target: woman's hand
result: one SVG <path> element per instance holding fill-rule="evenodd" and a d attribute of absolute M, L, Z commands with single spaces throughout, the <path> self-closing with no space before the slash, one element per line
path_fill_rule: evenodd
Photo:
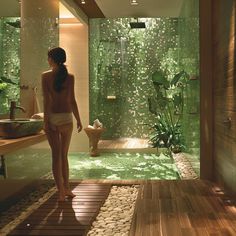
<path fill-rule="evenodd" d="M 78 133 L 81 132 L 83 127 L 82 126 L 81 121 L 77 121 L 77 127 Z"/>
<path fill-rule="evenodd" d="M 44 122 L 44 128 L 43 128 L 46 134 L 49 130 L 51 128 L 49 126 L 49 122 Z"/>

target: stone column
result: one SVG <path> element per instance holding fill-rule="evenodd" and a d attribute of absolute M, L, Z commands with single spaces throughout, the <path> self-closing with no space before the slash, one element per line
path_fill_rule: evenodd
<path fill-rule="evenodd" d="M 42 112 L 42 101 L 41 78 L 41 73 L 49 68 L 47 61 L 47 52 L 49 48 L 55 47 L 59 45 L 59 29 L 58 25 L 59 11 L 59 0 L 21 0 L 21 82 L 20 80 L 21 88 L 21 105 L 26 108 L 27 112 L 26 116 L 30 116 L 34 111 L 34 103 L 33 88 L 37 86 L 37 98 L 39 101 L 40 108 Z"/>

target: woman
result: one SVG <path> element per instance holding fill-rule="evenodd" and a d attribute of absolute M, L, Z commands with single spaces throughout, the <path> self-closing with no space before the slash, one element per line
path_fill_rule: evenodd
<path fill-rule="evenodd" d="M 66 52 L 60 47 L 51 49 L 48 53 L 48 62 L 52 70 L 42 73 L 42 85 L 44 101 L 44 127 L 52 153 L 52 170 L 53 174 L 59 194 L 58 201 L 64 201 L 66 197 L 73 197 L 75 196 L 70 189 L 69 184 L 69 173 L 68 158 L 67 156 L 73 128 L 72 117 L 72 112 L 77 120 L 77 128 L 79 133 L 82 129 L 82 126 L 78 109 L 74 93 L 74 76 L 68 73 L 67 69 L 64 64 L 66 61 Z"/>

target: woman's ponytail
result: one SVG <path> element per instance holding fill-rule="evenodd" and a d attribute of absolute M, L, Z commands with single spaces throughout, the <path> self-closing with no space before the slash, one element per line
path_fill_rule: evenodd
<path fill-rule="evenodd" d="M 68 75 L 68 72 L 66 66 L 63 64 L 59 64 L 58 66 L 58 70 L 55 76 L 54 83 L 54 88 L 56 92 L 60 92 L 63 88 L 63 84 L 65 81 Z"/>
<path fill-rule="evenodd" d="M 63 84 L 65 81 L 68 75 L 68 72 L 66 67 L 64 64 L 66 61 L 66 55 L 65 50 L 59 47 L 51 49 L 48 53 L 48 57 L 50 57 L 58 66 L 58 70 L 55 75 L 54 82 L 53 86 L 56 92 L 60 92 L 63 88 Z"/>

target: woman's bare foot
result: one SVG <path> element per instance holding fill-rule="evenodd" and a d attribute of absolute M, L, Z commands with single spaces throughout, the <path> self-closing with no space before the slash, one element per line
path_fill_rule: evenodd
<path fill-rule="evenodd" d="M 65 196 L 72 198 L 74 198 L 76 195 L 70 190 L 65 190 Z"/>
<path fill-rule="evenodd" d="M 64 191 L 60 192 L 59 191 L 58 202 L 64 202 L 65 200 L 65 198 L 66 196 Z"/>

